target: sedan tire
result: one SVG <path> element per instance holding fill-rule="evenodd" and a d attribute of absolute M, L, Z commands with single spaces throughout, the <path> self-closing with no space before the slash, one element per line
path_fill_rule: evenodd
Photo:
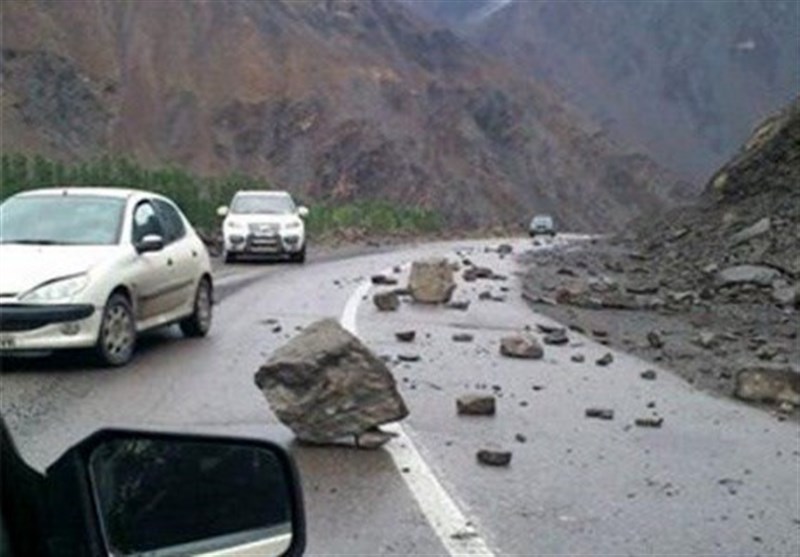
<path fill-rule="evenodd" d="M 204 337 L 210 329 L 212 320 L 212 309 L 213 303 L 211 282 L 204 276 L 200 281 L 196 290 L 193 309 L 193 313 L 179 323 L 180 328 L 184 335 L 188 337 Z"/>
<path fill-rule="evenodd" d="M 118 293 L 112 295 L 108 300 L 104 308 L 95 351 L 97 357 L 102 366 L 119 367 L 128 363 L 133 358 L 136 342 L 136 333 L 135 322 L 130 302 L 123 294 Z"/>

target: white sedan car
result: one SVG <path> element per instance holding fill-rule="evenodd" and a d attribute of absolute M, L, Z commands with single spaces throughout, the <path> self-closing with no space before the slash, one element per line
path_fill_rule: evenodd
<path fill-rule="evenodd" d="M 103 365 L 120 366 L 132 359 L 138 332 L 177 322 L 186 336 L 204 336 L 210 328 L 212 315 L 212 276 L 207 250 L 183 214 L 170 200 L 156 194 L 135 190 L 104 188 L 60 188 L 29 191 L 11 197 L 0 204 L 0 353 L 92 347 Z"/>

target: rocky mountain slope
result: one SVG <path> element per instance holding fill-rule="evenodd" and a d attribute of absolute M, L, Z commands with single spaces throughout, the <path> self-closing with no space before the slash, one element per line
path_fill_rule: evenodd
<path fill-rule="evenodd" d="M 437 0 L 421 2 L 410 0 L 407 5 L 460 32 L 474 43 L 514 64 L 522 72 L 559 87 L 572 102 L 597 120 L 616 137 L 640 146 L 655 160 L 700 183 L 731 156 L 760 120 L 790 101 L 800 88 L 799 4 L 791 0 L 684 1 L 658 0 L 635 2 L 624 0 L 582 1 L 467 0 L 463 1 Z"/>
<path fill-rule="evenodd" d="M 454 225 L 476 225 L 523 221 L 533 212 L 552 212 L 564 227 L 610 231 L 641 211 L 659 207 L 687 190 L 684 184 L 639 153 L 623 151 L 547 89 L 495 62 L 450 32 L 423 22 L 398 2 L 331 0 L 311 2 L 253 1 L 147 1 L 85 0 L 34 2 L 14 0 L 2 3 L 2 151 L 37 152 L 72 160 L 107 152 L 128 154 L 147 164 L 174 162 L 206 174 L 237 170 L 265 177 L 277 185 L 310 196 L 332 200 L 387 199 L 440 210 Z"/>
<path fill-rule="evenodd" d="M 720 169 L 710 181 L 701 202 L 641 220 L 611 242 L 601 242 L 567 253 L 544 253 L 530 258 L 534 264 L 526 279 L 526 295 L 542 311 L 590 331 L 599 329 L 614 342 L 622 342 L 628 349 L 652 360 L 667 363 L 679 374 L 695 384 L 751 401 L 779 403 L 782 413 L 795 413 L 800 401 L 800 268 L 800 97 L 784 110 L 763 122 L 734 159 Z"/>

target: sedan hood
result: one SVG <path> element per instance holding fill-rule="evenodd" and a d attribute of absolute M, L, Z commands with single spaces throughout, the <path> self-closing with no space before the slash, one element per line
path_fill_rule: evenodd
<path fill-rule="evenodd" d="M 2 265 L 0 272 L 0 296 L 6 297 L 21 294 L 45 282 L 62 277 L 83 273 L 95 266 L 118 255 L 122 248 L 117 246 L 38 246 L 6 244 L 0 246 L 0 261 Z"/>

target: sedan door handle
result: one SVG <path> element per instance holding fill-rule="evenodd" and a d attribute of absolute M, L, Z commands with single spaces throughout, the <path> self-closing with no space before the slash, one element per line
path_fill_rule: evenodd
<path fill-rule="evenodd" d="M 198 256 L 198 252 L 196 250 L 192 250 L 192 255 L 193 257 L 197 257 Z"/>
<path fill-rule="evenodd" d="M 173 265 L 173 261 L 170 257 L 167 261 L 167 265 L 170 266 L 172 266 Z"/>

